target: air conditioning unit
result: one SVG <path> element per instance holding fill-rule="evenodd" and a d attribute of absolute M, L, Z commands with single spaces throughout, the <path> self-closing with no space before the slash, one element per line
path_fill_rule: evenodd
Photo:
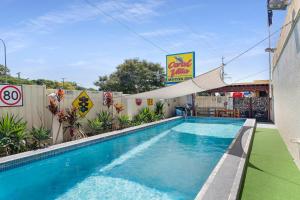
<path fill-rule="evenodd" d="M 268 9 L 271 10 L 286 10 L 286 9 L 289 4 L 289 0 L 269 0 Z"/>

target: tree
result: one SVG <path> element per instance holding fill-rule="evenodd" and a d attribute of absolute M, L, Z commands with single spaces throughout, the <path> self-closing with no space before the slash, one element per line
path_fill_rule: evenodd
<path fill-rule="evenodd" d="M 0 64 L 0 75 L 5 75 L 5 70 L 7 75 L 8 73 L 9 75 L 10 70 L 7 68 L 6 70 L 4 65 Z"/>
<path fill-rule="evenodd" d="M 9 84 L 16 84 L 35 85 L 46 85 L 46 88 L 51 89 L 55 89 L 62 88 L 62 87 L 67 90 L 85 90 L 87 89 L 84 87 L 80 86 L 75 82 L 70 82 L 68 81 L 63 83 L 61 82 L 44 79 L 40 79 L 34 80 L 19 78 L 14 77 L 9 74 L 10 70 L 8 68 L 6 71 L 8 76 L 7 77 L 3 76 L 5 75 L 5 68 L 4 66 L 0 64 L 0 83 L 5 83 L 7 82 Z M 90 88 L 86 90 L 94 90 L 93 88 Z"/>
<path fill-rule="evenodd" d="M 120 64 L 115 72 L 108 76 L 99 76 L 99 79 L 94 84 L 99 87 L 99 90 L 106 91 L 120 91 L 127 94 L 131 94 L 148 91 L 159 88 L 164 86 L 164 82 L 163 78 L 164 70 L 160 64 L 149 62 L 145 60 L 133 59 L 125 60 L 123 64 Z"/>

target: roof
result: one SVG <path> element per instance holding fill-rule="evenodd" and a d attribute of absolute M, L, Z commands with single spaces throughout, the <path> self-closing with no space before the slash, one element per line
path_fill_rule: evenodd
<path fill-rule="evenodd" d="M 248 82 L 236 83 L 230 84 L 233 85 L 269 85 L 269 80 L 254 80 L 253 82 Z"/>
<path fill-rule="evenodd" d="M 253 92 L 258 91 L 263 91 L 268 92 L 269 90 L 269 81 L 267 80 L 255 80 L 257 81 L 241 83 L 236 83 L 222 87 L 209 90 L 208 92 L 213 92 L 211 93 L 218 92 L 242 92 L 249 91 Z"/>

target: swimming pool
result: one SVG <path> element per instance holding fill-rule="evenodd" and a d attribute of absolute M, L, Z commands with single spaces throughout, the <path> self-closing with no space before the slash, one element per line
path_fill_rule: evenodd
<path fill-rule="evenodd" d="M 137 199 L 166 199 L 170 200 L 185 199 L 194 199 L 200 189 L 246 120 L 206 118 L 181 118 L 136 131 L 132 134 L 128 134 L 61 154 L 56 156 L 34 162 L 23 166 L 0 172 L 0 199 L 20 199 L 24 200 L 45 199 L 116 199 L 120 200 Z"/>

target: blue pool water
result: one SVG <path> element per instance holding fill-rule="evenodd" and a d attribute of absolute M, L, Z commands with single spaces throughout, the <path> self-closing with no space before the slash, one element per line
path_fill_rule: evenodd
<path fill-rule="evenodd" d="M 79 199 L 86 200 L 98 199 L 102 200 L 153 200 L 160 199 L 164 200 L 194 199 L 215 166 L 232 141 L 245 120 L 198 118 L 188 118 L 175 120 L 126 135 L 55 156 L 47 159 L 38 161 L 0 173 L 0 199 L 11 200 L 37 200 L 44 199 L 75 200 Z"/>

